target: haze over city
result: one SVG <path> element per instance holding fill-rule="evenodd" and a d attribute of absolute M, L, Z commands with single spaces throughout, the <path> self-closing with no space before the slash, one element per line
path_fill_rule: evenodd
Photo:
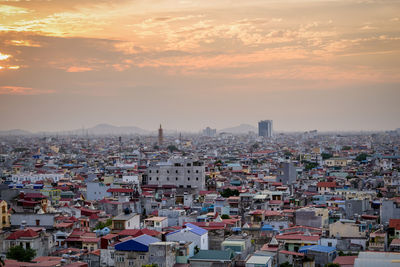
<path fill-rule="evenodd" d="M 274 119 L 274 130 L 283 131 L 391 130 L 400 127 L 400 88 L 400 5 L 398 1 L 309 0 L 259 1 L 209 1 L 147 0 L 127 1 L 87 0 L 73 1 L 0 1 L 0 130 L 21 129 L 33 131 L 60 131 L 92 127 L 100 123 L 108 123 L 119 126 L 136 126 L 149 130 L 156 130 L 161 122 L 166 129 L 195 132 L 207 126 L 220 129 L 246 123 L 255 126 L 261 119 Z"/>

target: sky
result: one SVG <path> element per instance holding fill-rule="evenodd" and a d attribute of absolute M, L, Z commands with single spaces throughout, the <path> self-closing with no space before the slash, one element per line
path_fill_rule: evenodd
<path fill-rule="evenodd" d="M 153 131 L 162 123 L 164 128 L 195 132 L 207 126 L 219 129 L 244 123 L 256 125 L 259 120 L 273 119 L 275 131 L 301 131 L 317 129 L 322 131 L 359 130 L 384 130 L 400 128 L 400 1 L 379 0 L 130 0 L 0 0 L 0 130 L 19 129 L 34 131 L 54 131 L 90 127 L 100 123 L 108 123 L 118 126 L 136 126 Z"/>

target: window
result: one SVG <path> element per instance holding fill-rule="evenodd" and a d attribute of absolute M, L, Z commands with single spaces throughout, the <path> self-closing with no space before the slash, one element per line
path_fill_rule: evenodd
<path fill-rule="evenodd" d="M 176 177 L 176 181 L 178 181 L 178 177 Z"/>
<path fill-rule="evenodd" d="M 167 177 L 167 181 L 169 181 L 169 177 Z"/>
<path fill-rule="evenodd" d="M 169 170 L 167 170 L 167 173 L 169 173 Z"/>
<path fill-rule="evenodd" d="M 186 171 L 189 173 L 190 173 L 190 170 Z"/>
<path fill-rule="evenodd" d="M 152 173 L 152 170 L 149 170 L 149 173 Z"/>
<path fill-rule="evenodd" d="M 200 180 L 198 179 L 200 178 L 196 177 L 196 181 Z"/>
<path fill-rule="evenodd" d="M 134 261 L 133 260 L 129 260 L 128 265 L 129 266 L 134 266 Z"/>
<path fill-rule="evenodd" d="M 197 171 L 196 169 L 196 173 L 199 173 L 198 169 Z"/>
<path fill-rule="evenodd" d="M 177 173 L 178 173 L 178 170 L 174 171 Z"/>
<path fill-rule="evenodd" d="M 150 182 L 152 179 L 152 177 L 149 177 Z"/>
<path fill-rule="evenodd" d="M 159 181 L 159 177 L 157 177 L 156 180 Z"/>
<path fill-rule="evenodd" d="M 111 252 L 110 255 L 111 259 L 114 259 L 114 255 L 115 256 L 113 252 Z"/>
<path fill-rule="evenodd" d="M 190 177 L 188 177 L 187 180 L 190 181 Z"/>
<path fill-rule="evenodd" d="M 159 170 L 156 170 L 156 173 L 159 173 Z"/>
<path fill-rule="evenodd" d="M 146 259 L 145 258 L 145 256 L 143 255 L 139 255 L 139 259 L 142 260 Z"/>
<path fill-rule="evenodd" d="M 40 220 L 38 218 L 36 221 L 36 226 L 40 226 Z"/>

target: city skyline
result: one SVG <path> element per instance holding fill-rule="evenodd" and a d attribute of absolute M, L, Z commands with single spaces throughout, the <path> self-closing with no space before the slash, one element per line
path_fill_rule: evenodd
<path fill-rule="evenodd" d="M 256 126 L 259 120 L 272 117 L 276 131 L 305 131 L 315 129 L 322 131 L 367 131 L 392 130 L 400 127 L 400 89 L 400 3 L 391 1 L 322 0 L 246 1 L 214 1 L 144 0 L 128 1 L 92 0 L 76 1 L 54 0 L 50 1 L 0 1 L 0 130 L 21 129 L 32 131 L 65 131 L 107 123 L 115 125 L 137 126 L 144 129 L 156 129 L 160 123 L 170 129 L 195 132 L 208 126 L 220 129 L 246 123 Z"/>

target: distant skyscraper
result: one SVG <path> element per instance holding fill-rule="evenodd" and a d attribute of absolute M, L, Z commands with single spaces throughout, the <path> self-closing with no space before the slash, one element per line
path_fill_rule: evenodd
<path fill-rule="evenodd" d="M 160 123 L 160 127 L 158 131 L 158 143 L 160 147 L 163 143 L 163 130 L 161 125 Z"/>
<path fill-rule="evenodd" d="M 213 129 L 209 127 L 207 127 L 207 128 L 202 131 L 204 132 L 202 132 L 204 136 L 210 137 L 214 137 L 215 136 L 217 131 L 215 130 L 217 129 Z"/>
<path fill-rule="evenodd" d="M 259 136 L 271 138 L 273 134 L 273 121 L 271 120 L 263 120 L 258 123 Z"/>

